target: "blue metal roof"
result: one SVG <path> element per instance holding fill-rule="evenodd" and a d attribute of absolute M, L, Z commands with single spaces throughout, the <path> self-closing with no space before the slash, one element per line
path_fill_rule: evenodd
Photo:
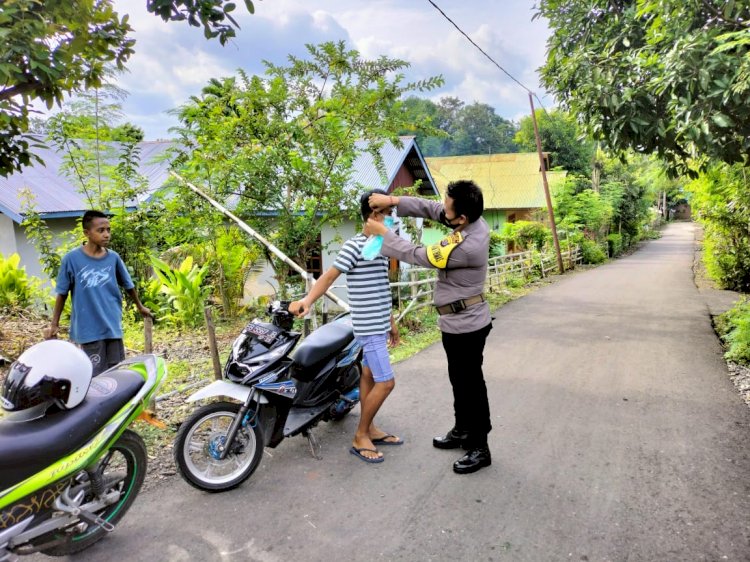
<path fill-rule="evenodd" d="M 22 172 L 13 174 L 7 178 L 0 177 L 0 211 L 19 224 L 23 219 L 19 191 L 27 187 L 35 197 L 36 210 L 44 218 L 58 218 L 66 216 L 79 216 L 90 207 L 85 197 L 60 171 L 63 161 L 63 153 L 50 148 L 38 150 L 38 154 L 44 162 L 24 168 Z M 385 143 L 381 151 L 387 177 L 385 183 L 380 176 L 369 153 L 361 152 L 354 161 L 349 185 L 353 190 L 362 187 L 373 189 L 378 188 L 387 190 L 404 164 L 414 177 L 422 180 L 422 193 L 438 195 L 438 190 L 413 136 L 402 136 L 400 148 L 389 142 Z M 168 141 L 148 141 L 140 143 L 141 157 L 139 172 L 147 179 L 148 189 L 139 201 L 145 201 L 167 182 L 170 162 L 163 157 L 172 144 Z M 236 195 L 225 202 L 231 209 L 236 206 L 238 199 Z M 367 147 L 363 140 L 356 144 L 361 150 Z M 139 202 L 131 202 L 134 207 Z"/>
<path fill-rule="evenodd" d="M 63 153 L 51 148 L 46 148 L 35 151 L 45 164 L 34 164 L 6 178 L 0 177 L 0 212 L 19 223 L 23 220 L 22 211 L 22 203 L 19 192 L 27 187 L 34 196 L 35 208 L 44 218 L 58 218 L 66 216 L 79 216 L 90 207 L 86 197 L 79 192 L 77 187 L 66 178 L 60 171 L 63 161 Z M 148 181 L 148 189 L 141 199 L 145 199 L 164 184 L 168 176 L 169 162 L 159 159 L 172 144 L 166 141 L 140 142 L 141 160 L 139 171 Z"/>

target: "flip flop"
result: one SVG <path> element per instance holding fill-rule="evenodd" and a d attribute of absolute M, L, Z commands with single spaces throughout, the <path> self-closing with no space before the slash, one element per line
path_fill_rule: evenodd
<path fill-rule="evenodd" d="M 362 454 L 362 451 L 377 453 L 379 452 L 375 449 L 363 448 L 357 448 L 353 446 L 349 449 L 350 453 L 356 456 L 365 462 L 370 463 L 380 463 L 384 461 L 384 457 L 380 457 L 372 458 L 366 456 Z"/>
<path fill-rule="evenodd" d="M 372 444 L 383 445 L 388 445 L 392 446 L 401 445 L 404 443 L 403 439 L 397 437 L 396 435 L 389 434 L 382 437 L 370 440 L 374 443 Z M 395 441 L 391 440 L 392 441 L 387 441 L 388 438 L 392 439 L 396 439 Z"/>

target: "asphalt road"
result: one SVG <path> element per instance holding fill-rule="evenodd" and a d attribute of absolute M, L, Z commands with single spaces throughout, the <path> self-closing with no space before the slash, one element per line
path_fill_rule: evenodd
<path fill-rule="evenodd" d="M 494 465 L 473 475 L 456 476 L 450 469 L 457 453 L 432 449 L 430 438 L 452 426 L 451 398 L 443 351 L 439 344 L 396 366 L 397 384 L 380 417 L 381 426 L 405 438 L 405 446 L 385 448 L 386 461 L 379 465 L 366 465 L 347 453 L 358 412 L 338 424 L 325 424 L 318 429 L 324 460 L 313 460 L 302 437 L 293 438 L 266 454 L 256 474 L 239 489 L 216 496 L 196 491 L 178 478 L 141 496 L 114 534 L 75 560 L 181 561 L 194 560 L 320 561 L 339 560 L 620 560 L 637 561 L 750 560 L 750 411 L 731 386 L 706 306 L 692 280 L 693 225 L 670 224 L 661 240 L 650 242 L 633 255 L 592 270 L 572 274 L 498 310 L 486 348 L 485 367 L 495 430 L 489 435 Z"/>

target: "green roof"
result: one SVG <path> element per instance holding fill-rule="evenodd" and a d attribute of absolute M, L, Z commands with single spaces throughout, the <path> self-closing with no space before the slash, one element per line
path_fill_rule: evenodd
<path fill-rule="evenodd" d="M 424 159 L 442 197 L 449 182 L 464 179 L 472 180 L 479 185 L 483 192 L 485 209 L 526 209 L 546 207 L 542 178 L 539 169 L 538 153 L 512 153 L 507 154 L 472 155 L 445 157 L 433 157 Z M 548 171 L 547 176 L 550 189 L 554 191 L 554 187 L 563 181 L 566 175 L 566 171 Z"/>

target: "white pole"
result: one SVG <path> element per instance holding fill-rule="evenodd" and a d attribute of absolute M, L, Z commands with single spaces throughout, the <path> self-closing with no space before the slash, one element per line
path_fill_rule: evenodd
<path fill-rule="evenodd" d="M 242 229 L 264 245 L 276 256 L 300 274 L 306 281 L 306 285 L 310 286 L 314 281 L 311 274 L 288 257 L 280 250 L 263 236 L 252 228 L 239 218 L 196 186 L 183 178 L 173 170 L 169 173 L 206 200 L 223 214 L 237 223 Z M 325 295 L 346 311 L 350 309 L 349 305 L 329 290 L 325 292 Z"/>

